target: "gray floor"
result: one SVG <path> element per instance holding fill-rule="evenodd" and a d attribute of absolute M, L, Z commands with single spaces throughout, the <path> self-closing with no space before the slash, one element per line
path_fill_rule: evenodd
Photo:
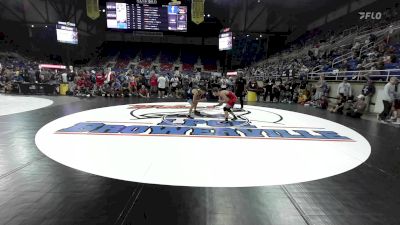
<path fill-rule="evenodd" d="M 34 145 L 34 137 L 38 129 L 47 123 L 59 117 L 84 110 L 107 106 L 134 103 L 145 100 L 133 99 L 108 99 L 104 98 L 84 99 L 69 97 L 49 97 L 57 102 L 49 107 L 27 112 L 0 117 L 0 224 L 127 224 L 222 225 L 282 225 L 291 224 L 296 225 L 309 224 L 366 225 L 370 224 L 395 225 L 400 224 L 400 148 L 399 129 L 367 120 L 358 120 L 316 109 L 293 105 L 261 103 L 257 105 L 279 108 L 300 112 L 328 119 L 345 125 L 364 135 L 373 148 L 370 158 L 360 166 L 346 173 L 316 181 L 289 185 L 247 188 L 197 188 L 164 186 L 143 184 L 120 181 L 89 174 L 66 167 L 55 162 L 43 155 Z M 147 101 L 158 101 L 151 99 Z"/>

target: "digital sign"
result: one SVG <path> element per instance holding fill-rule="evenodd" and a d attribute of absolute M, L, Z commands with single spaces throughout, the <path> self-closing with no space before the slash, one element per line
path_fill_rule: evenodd
<path fill-rule="evenodd" d="M 233 35 L 232 32 L 222 32 L 224 33 L 220 33 L 219 38 L 219 49 L 220 51 L 227 50 L 231 50 L 232 48 L 232 39 Z"/>
<path fill-rule="evenodd" d="M 56 24 L 57 41 L 61 43 L 74 44 L 78 44 L 78 31 L 74 23 L 64 22 L 58 22 L 57 26 Z"/>
<path fill-rule="evenodd" d="M 172 31 L 187 32 L 187 6 L 173 5 L 155 5 L 157 2 L 153 0 L 137 0 L 136 3 L 128 3 L 108 2 L 106 3 L 107 15 L 107 27 L 113 29 L 149 30 L 160 31 Z"/>

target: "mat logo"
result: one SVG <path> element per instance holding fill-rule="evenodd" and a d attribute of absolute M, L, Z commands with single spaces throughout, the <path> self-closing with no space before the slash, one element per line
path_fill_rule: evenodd
<path fill-rule="evenodd" d="M 334 131 L 326 130 L 323 128 L 304 128 L 300 127 L 292 128 L 286 126 L 282 126 L 282 116 L 267 110 L 262 112 L 263 118 L 251 116 L 252 110 L 236 110 L 235 113 L 239 119 L 235 121 L 225 122 L 222 110 L 209 106 L 198 107 L 199 111 L 194 118 L 186 118 L 188 105 L 181 105 L 133 105 L 128 108 L 133 119 L 123 122 L 111 121 L 87 121 L 78 123 L 66 128 L 58 130 L 56 133 L 61 134 L 75 134 L 106 135 L 159 136 L 182 137 L 236 138 L 259 139 L 273 139 L 323 141 L 353 141 L 353 140 Z"/>
<path fill-rule="evenodd" d="M 380 12 L 359 12 L 360 18 L 360 20 L 366 19 L 365 20 L 369 19 L 376 20 L 380 20 L 382 17 L 382 13 Z"/>

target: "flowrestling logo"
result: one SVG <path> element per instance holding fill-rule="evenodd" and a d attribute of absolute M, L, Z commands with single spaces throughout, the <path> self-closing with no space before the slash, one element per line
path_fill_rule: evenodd
<path fill-rule="evenodd" d="M 358 166 L 367 159 L 370 153 L 370 145 L 360 134 L 342 125 L 323 119 L 299 113 L 271 108 L 255 106 L 245 106 L 244 110 L 233 109 L 238 119 L 234 121 L 225 122 L 222 107 L 214 107 L 215 103 L 200 103 L 193 118 L 187 118 L 190 104 L 181 102 L 122 105 L 88 110 L 65 116 L 48 123 L 38 131 L 35 141 L 39 149 L 47 156 L 67 166 L 97 175 L 129 181 L 155 184 L 203 187 L 239 187 L 277 185 L 309 181 L 339 174 Z"/>
<path fill-rule="evenodd" d="M 375 20 L 380 20 L 382 17 L 382 13 L 380 12 L 361 12 L 357 13 L 360 15 L 360 20 L 366 20 L 370 19 Z"/>
<path fill-rule="evenodd" d="M 199 112 L 195 114 L 195 119 L 187 118 L 189 105 L 176 104 L 178 105 L 131 105 L 126 108 L 133 111 L 129 113 L 132 118 L 128 121 L 123 122 L 113 121 L 86 121 L 75 124 L 70 127 L 58 130 L 56 134 L 80 134 L 103 135 L 132 135 L 155 136 L 193 137 L 248 138 L 271 139 L 302 140 L 317 141 L 354 141 L 351 139 L 334 131 L 316 127 L 288 127 L 282 123 L 283 117 L 266 109 L 259 109 L 264 115 L 257 120 L 251 116 L 252 112 L 248 110 L 233 110 L 239 119 L 234 121 L 225 122 L 222 109 L 211 106 L 201 106 L 198 108 Z"/>

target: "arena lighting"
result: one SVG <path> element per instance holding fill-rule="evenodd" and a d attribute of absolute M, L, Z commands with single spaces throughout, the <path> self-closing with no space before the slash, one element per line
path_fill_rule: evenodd
<path fill-rule="evenodd" d="M 259 40 L 259 38 L 256 38 L 256 40 Z"/>
<path fill-rule="evenodd" d="M 261 33 L 260 36 L 261 39 L 263 37 Z"/>
<path fill-rule="evenodd" d="M 101 11 L 104 13 L 107 11 L 104 9 Z"/>
<path fill-rule="evenodd" d="M 32 28 L 34 28 L 34 25 L 31 25 Z"/>
<path fill-rule="evenodd" d="M 210 17 L 212 15 L 208 14 L 207 17 Z"/>
<path fill-rule="evenodd" d="M 249 37 L 251 35 L 247 34 L 246 37 Z"/>

